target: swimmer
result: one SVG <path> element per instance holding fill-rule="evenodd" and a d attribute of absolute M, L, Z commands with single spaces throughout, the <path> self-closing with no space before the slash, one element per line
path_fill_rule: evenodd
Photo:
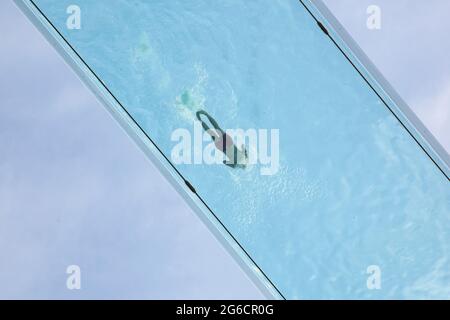
<path fill-rule="evenodd" d="M 236 147 L 231 137 L 223 131 L 215 120 L 204 110 L 199 110 L 196 114 L 197 119 L 201 122 L 203 128 L 211 137 L 217 149 L 224 153 L 228 160 L 224 160 L 223 163 L 228 166 L 232 168 L 245 168 L 248 160 L 248 154 L 243 144 L 240 149 Z M 202 120 L 202 116 L 205 116 L 213 127 L 213 129 L 210 128 L 205 121 Z"/>

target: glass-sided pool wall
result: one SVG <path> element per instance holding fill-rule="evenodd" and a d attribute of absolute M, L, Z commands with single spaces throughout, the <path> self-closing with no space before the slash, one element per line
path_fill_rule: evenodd
<path fill-rule="evenodd" d="M 226 128 L 280 129 L 280 165 L 275 175 L 262 176 L 258 164 L 239 171 L 222 165 L 176 165 L 177 170 L 194 185 L 198 194 L 286 298 L 445 298 L 449 296 L 450 191 L 448 179 L 430 159 L 334 45 L 317 26 L 313 18 L 298 1 L 228 1 L 224 3 L 207 1 L 99 1 L 78 0 L 76 4 L 82 9 L 82 27 L 78 30 L 68 30 L 66 9 L 74 1 L 58 0 L 34 0 L 36 5 L 160 149 L 169 159 L 174 145 L 171 135 L 174 130 L 184 128 L 192 131 L 196 110 L 207 110 Z M 382 273 L 381 290 L 370 290 L 366 284 L 368 266 L 378 265 Z"/>

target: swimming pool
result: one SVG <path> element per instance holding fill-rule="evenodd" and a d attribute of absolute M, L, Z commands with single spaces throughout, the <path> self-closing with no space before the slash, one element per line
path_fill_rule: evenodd
<path fill-rule="evenodd" d="M 211 227 L 234 248 L 245 266 L 253 268 L 260 282 L 272 289 L 273 296 L 291 299 L 326 298 L 448 298 L 450 294 L 450 192 L 447 167 L 438 167 L 405 129 L 379 97 L 317 25 L 312 15 L 296 0 L 275 1 L 271 0 L 214 2 L 210 1 L 76 0 L 81 12 L 81 29 L 68 29 L 66 9 L 74 2 L 65 0 L 24 1 L 64 49 L 88 82 L 101 80 L 97 90 L 131 135 L 138 139 L 144 149 L 155 156 L 174 179 L 179 182 L 178 173 L 194 187 L 197 195 L 186 195 L 211 222 Z M 169 165 L 174 144 L 171 133 L 182 127 L 192 132 L 197 110 L 205 110 L 216 118 L 224 128 L 279 129 L 279 168 L 274 175 L 262 175 L 258 164 L 242 170 L 235 170 L 223 165 L 191 164 Z M 381 272 L 381 288 L 373 290 L 367 286 L 367 269 L 376 265 Z M 72 48 L 60 40 L 65 37 Z"/>

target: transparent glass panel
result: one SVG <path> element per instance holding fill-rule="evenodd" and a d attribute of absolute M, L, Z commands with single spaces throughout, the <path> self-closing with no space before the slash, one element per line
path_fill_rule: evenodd
<path fill-rule="evenodd" d="M 175 170 L 194 187 L 204 211 L 218 219 L 217 227 L 228 231 L 240 246 L 241 257 L 249 256 L 284 298 L 449 298 L 450 191 L 446 168 L 438 167 L 339 49 L 318 26 L 314 18 L 299 1 L 200 1 L 162 1 L 76 0 L 80 13 L 80 30 L 71 22 L 70 0 L 36 0 L 28 3 L 37 7 L 59 33 L 89 68 L 84 71 L 95 74 L 128 113 L 123 116 L 132 121 L 150 138 L 173 166 L 167 165 L 168 170 Z M 193 164 L 177 164 L 172 154 L 179 141 L 174 141 L 173 133 L 190 133 L 192 148 L 196 141 L 212 150 L 225 148 L 207 138 L 202 140 L 203 131 L 197 132 L 194 125 L 200 119 L 212 126 L 211 121 L 201 110 L 206 111 L 222 129 L 251 129 L 258 133 L 258 144 L 253 145 L 259 155 L 257 163 L 246 162 L 246 166 L 211 165 L 199 160 L 206 149 L 194 150 L 185 157 Z M 231 143 L 239 150 L 245 150 L 234 139 Z M 381 289 L 377 289 L 377 275 L 381 276 Z M 272 132 L 279 132 L 279 145 L 276 139 Z M 270 139 L 264 138 L 263 130 L 267 130 Z M 268 152 L 261 146 L 267 140 Z M 260 163 L 266 153 L 266 163 Z"/>

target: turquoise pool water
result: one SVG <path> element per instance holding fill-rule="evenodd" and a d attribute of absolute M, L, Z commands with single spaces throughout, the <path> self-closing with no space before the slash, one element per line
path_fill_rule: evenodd
<path fill-rule="evenodd" d="M 181 174 L 194 185 L 197 192 L 283 295 L 287 298 L 450 298 L 450 187 L 448 179 L 433 163 L 339 51 L 317 26 L 312 17 L 297 0 L 224 1 L 138 0 L 76 0 L 81 12 L 81 30 L 69 30 L 66 25 L 68 6 L 74 3 L 70 0 L 35 0 L 34 2 L 97 75 L 169 159 L 174 144 L 170 134 L 179 127 L 192 130 L 196 111 L 203 109 L 213 115 L 224 128 L 279 129 L 280 165 L 277 174 L 262 176 L 258 164 L 237 170 L 221 165 L 176 165 Z M 367 267 L 377 265 L 381 271 L 381 290 L 371 290 L 366 286 Z"/>

